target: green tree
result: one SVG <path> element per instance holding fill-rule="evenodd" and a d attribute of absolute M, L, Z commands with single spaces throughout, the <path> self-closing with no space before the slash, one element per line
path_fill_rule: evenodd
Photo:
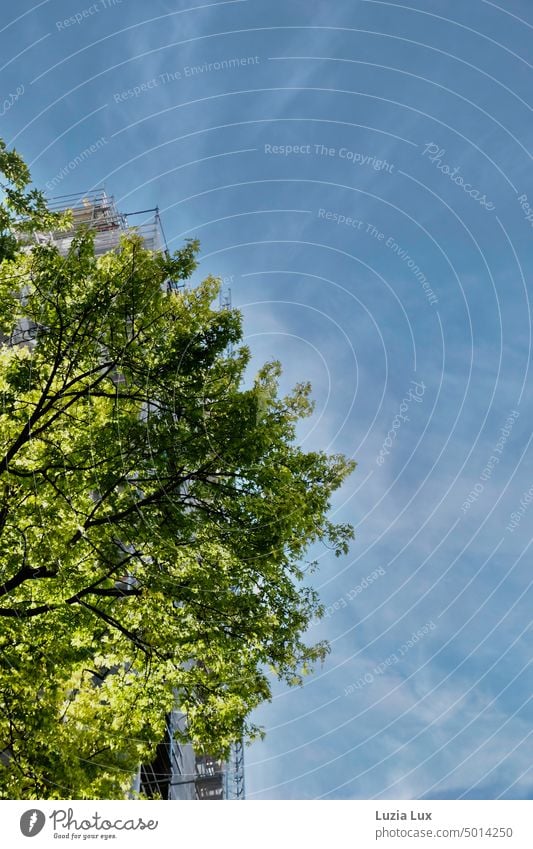
<path fill-rule="evenodd" d="M 188 719 L 188 737 L 198 750 L 223 756 L 234 739 L 262 733 L 247 720 L 252 710 L 270 697 L 270 674 L 295 685 L 327 651 L 327 644 L 306 645 L 305 630 L 322 609 L 315 591 L 303 584 L 302 559 L 309 545 L 321 541 L 345 553 L 353 529 L 328 521 L 331 496 L 354 466 L 342 456 L 301 450 L 294 438 L 297 422 L 312 411 L 308 384 L 300 384 L 288 397 L 279 397 L 279 363 L 266 364 L 248 389 L 243 378 L 251 356 L 241 343 L 242 331 L 239 311 L 214 309 L 219 283 L 210 277 L 191 290 L 168 286 L 167 282 L 187 279 L 195 269 L 198 243 L 190 240 L 171 258 L 145 250 L 138 236 L 124 236 L 119 250 L 96 258 L 91 232 L 77 235 L 66 257 L 51 244 L 35 246 L 31 252 L 12 246 L 0 267 L 0 481 L 0 795 L 6 798 L 120 798 L 126 794 L 139 761 L 149 759 L 163 735 L 165 714 L 177 700 Z"/>
<path fill-rule="evenodd" d="M 4 141 L 0 137 L 0 190 L 3 194 L 3 200 L 0 206 L 0 262 L 6 258 L 14 258 L 17 248 L 23 237 L 37 230 L 57 229 L 68 224 L 69 215 L 49 212 L 44 196 L 39 190 L 30 188 L 30 172 L 22 157 L 14 150 L 8 150 Z"/>

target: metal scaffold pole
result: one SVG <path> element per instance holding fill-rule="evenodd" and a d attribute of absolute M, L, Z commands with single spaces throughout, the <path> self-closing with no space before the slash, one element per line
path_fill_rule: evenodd
<path fill-rule="evenodd" d="M 241 739 L 232 745 L 230 756 L 228 761 L 226 779 L 226 798 L 234 800 L 245 800 L 245 783 L 244 760 L 244 746 Z"/>

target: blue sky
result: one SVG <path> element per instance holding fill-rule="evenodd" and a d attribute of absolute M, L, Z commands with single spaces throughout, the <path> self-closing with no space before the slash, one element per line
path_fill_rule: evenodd
<path fill-rule="evenodd" d="M 332 4 L 274 0 L 220 2 L 84 0 L 19 1 L 1 25 L 2 136 L 25 155 L 37 185 L 62 195 L 104 185 L 125 212 L 159 206 L 171 248 L 193 235 L 202 239 L 201 273 L 227 277 L 257 364 L 275 357 L 284 362 L 284 385 L 311 379 L 317 408 L 299 435 L 306 446 L 344 452 L 359 461 L 356 472 L 334 499 L 333 516 L 358 526 L 350 556 L 337 560 L 326 550 L 315 550 L 321 569 L 313 578 L 330 614 L 309 635 L 331 640 L 328 662 L 300 689 L 274 688 L 274 700 L 255 717 L 267 728 L 266 740 L 246 750 L 249 798 L 532 798 L 531 537 L 533 506 L 530 294 L 533 214 L 531 90 L 533 10 L 528 0 L 404 3 L 350 0 Z M 68 164 L 93 144 L 96 149 L 75 168 Z"/>

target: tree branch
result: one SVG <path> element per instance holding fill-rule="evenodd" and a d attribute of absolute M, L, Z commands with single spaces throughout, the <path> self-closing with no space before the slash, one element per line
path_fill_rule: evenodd
<path fill-rule="evenodd" d="M 50 605 L 46 604 L 34 608 L 24 609 L 20 607 L 14 608 L 0 608 L 0 617 L 11 618 L 20 618 L 24 619 L 33 617 L 53 610 L 57 610 L 61 605 Z"/>
<path fill-rule="evenodd" d="M 130 631 L 123 626 L 114 618 L 98 608 L 79 598 L 74 598 L 67 603 L 75 603 L 79 604 L 96 615 L 112 627 L 116 629 L 148 656 L 152 655 L 153 649 L 143 641 L 134 633 Z"/>
<path fill-rule="evenodd" d="M 56 570 L 48 570 L 43 567 L 33 569 L 29 567 L 23 567 L 17 574 L 3 584 L 0 584 L 0 596 L 7 595 L 27 580 L 31 580 L 39 578 L 53 578 L 57 576 Z"/>

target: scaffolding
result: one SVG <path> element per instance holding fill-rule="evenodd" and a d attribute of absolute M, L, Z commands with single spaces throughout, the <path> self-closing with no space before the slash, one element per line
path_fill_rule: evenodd
<path fill-rule="evenodd" d="M 104 189 L 97 189 L 88 192 L 59 196 L 49 201 L 48 206 L 51 211 L 60 212 L 70 210 L 72 218 L 72 226 L 67 230 L 34 233 L 34 238 L 37 243 L 54 243 L 63 256 L 67 253 L 76 234 L 83 228 L 89 228 L 94 234 L 95 255 L 101 255 L 119 247 L 121 237 L 127 233 L 140 235 L 146 250 L 161 251 L 166 249 L 158 208 L 128 213 L 119 212 L 113 196 L 108 195 Z M 150 215 L 149 219 L 139 224 L 133 225 L 128 222 L 131 216 Z"/>
<path fill-rule="evenodd" d="M 226 798 L 230 800 L 245 800 L 245 782 L 244 759 L 244 747 L 242 739 L 233 744 L 227 766 L 226 775 Z"/>
<path fill-rule="evenodd" d="M 194 772 L 187 772 L 190 762 L 176 756 L 176 750 L 184 752 L 187 748 L 193 753 L 191 745 L 180 746 L 173 737 L 171 727 L 167 726 L 165 738 L 159 745 L 153 761 L 149 764 L 143 764 L 140 771 L 140 782 L 139 789 L 150 798 L 159 797 L 163 799 L 232 800 L 245 800 L 244 759 L 244 748 L 242 740 L 233 744 L 228 761 L 223 761 L 208 755 L 194 755 Z"/>
<path fill-rule="evenodd" d="M 222 311 L 232 311 L 232 295 L 231 288 L 228 286 L 221 285 L 219 296 L 219 309 Z M 232 357 L 233 354 L 233 346 L 230 342 L 227 348 L 227 354 Z"/>
<path fill-rule="evenodd" d="M 195 783 L 197 799 L 204 800 L 221 800 L 225 798 L 225 764 L 209 755 L 196 757 L 196 772 Z"/>

